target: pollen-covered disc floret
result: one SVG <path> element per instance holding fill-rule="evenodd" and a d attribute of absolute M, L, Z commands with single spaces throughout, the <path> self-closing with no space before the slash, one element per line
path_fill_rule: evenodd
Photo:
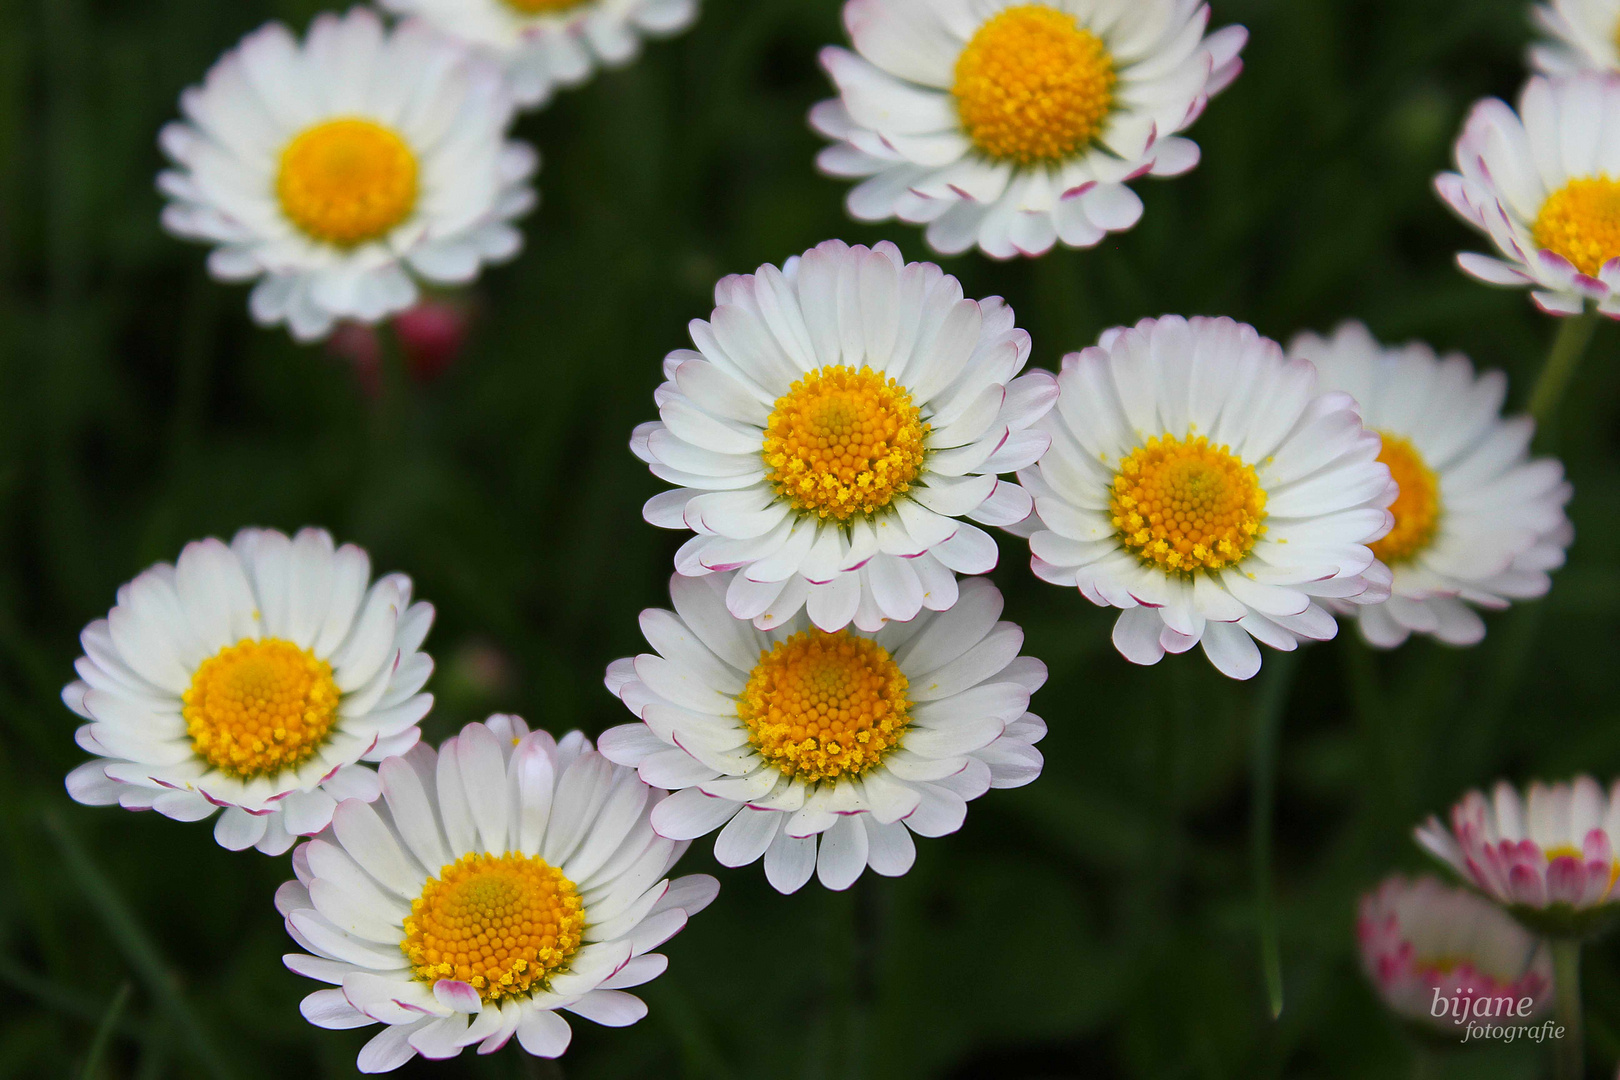
<path fill-rule="evenodd" d="M 431 985 L 444 978 L 469 983 L 485 1002 L 545 989 L 549 975 L 564 969 L 580 947 L 586 917 L 577 888 L 567 877 L 540 857 L 510 852 L 500 855 L 469 852 L 428 879 L 403 924 L 405 937 L 400 946 L 409 960 L 415 978 Z"/>
<path fill-rule="evenodd" d="M 1546 75 L 1559 76 L 1587 72 L 1620 73 L 1620 0 L 1550 0 L 1533 8 L 1533 20 L 1545 36 L 1530 48 L 1530 62 L 1536 70 Z"/>
<path fill-rule="evenodd" d="M 906 263 L 891 243 L 868 248 L 830 240 L 782 264 L 720 280 L 711 317 L 690 324 L 695 350 L 675 350 L 665 360 L 666 381 L 655 393 L 661 419 L 636 428 L 630 448 L 673 488 L 648 500 L 642 513 L 652 525 L 696 533 L 677 553 L 676 570 L 689 577 L 740 570 L 729 578 L 729 610 L 763 630 L 783 625 L 803 609 L 818 628 L 832 633 L 852 624 L 866 631 L 950 607 L 958 595 L 957 574 L 982 574 L 995 567 L 999 551 L 990 535 L 970 522 L 1006 526 L 1028 517 L 1031 502 L 1019 486 L 997 477 L 1035 461 L 1049 440 L 1032 426 L 1057 397 L 1055 383 L 1045 371 L 1020 375 L 1030 356 L 1030 340 L 1001 298 L 966 299 L 959 282 L 930 263 Z"/>
<path fill-rule="evenodd" d="M 765 428 L 763 453 L 770 483 L 797 511 L 843 522 L 858 514 L 872 514 L 889 506 L 897 496 L 906 493 L 922 471 L 929 428 L 906 388 L 864 366 L 857 371 L 842 365 L 831 365 L 803 375 L 775 404 Z"/>
<path fill-rule="evenodd" d="M 505 139 L 514 106 L 498 65 L 414 20 L 390 28 L 370 9 L 358 7 L 343 15 L 318 15 L 302 42 L 280 23 L 270 23 L 248 35 L 180 98 L 184 118 L 163 128 L 160 145 L 173 166 L 158 177 L 167 202 L 162 221 L 171 233 L 212 245 L 208 269 L 221 281 L 256 281 L 248 307 L 260 325 L 285 325 L 301 342 L 324 338 L 340 319 L 374 323 L 415 305 L 421 283 L 459 286 L 475 279 L 483 265 L 515 256 L 522 238 L 512 223 L 535 204 L 531 181 L 539 160 L 530 147 Z"/>
<path fill-rule="evenodd" d="M 1517 113 L 1500 99 L 1484 99 L 1474 106 L 1454 149 L 1457 171 L 1436 177 L 1437 191 L 1458 215 L 1490 238 L 1497 256 L 1462 252 L 1457 261 L 1466 272 L 1490 284 L 1530 288 L 1533 301 L 1552 315 L 1578 315 L 1589 303 L 1609 317 L 1620 317 L 1620 188 L 1608 148 L 1614 131 L 1620 130 L 1620 77 L 1613 73 L 1582 72 L 1556 77 L 1533 76 L 1522 91 Z"/>
<path fill-rule="evenodd" d="M 648 1011 L 641 999 L 625 992 L 662 974 L 668 960 L 653 951 L 713 900 L 719 885 L 708 876 L 667 877 L 686 847 L 654 834 L 649 818 L 666 794 L 608 761 L 577 730 L 558 740 L 510 715 L 469 725 L 435 751 L 424 745 L 383 762 L 379 770 L 387 813 L 352 799 L 338 806 L 329 831 L 293 852 L 295 874 L 275 895 L 290 934 L 305 951 L 284 957 L 292 971 L 332 985 L 305 997 L 301 1011 L 313 1024 L 331 1029 L 385 1024 L 358 1055 L 362 1073 L 388 1072 L 415 1057 L 452 1058 L 469 1046 L 488 1055 L 515 1037 L 529 1054 L 555 1059 L 572 1040 L 564 1010 L 614 1028 L 633 1024 Z"/>
<path fill-rule="evenodd" d="M 1184 439 L 1168 434 L 1150 439 L 1121 462 L 1111 487 L 1109 507 L 1112 521 L 1124 546 L 1146 564 L 1171 573 L 1198 570 L 1218 570 L 1242 561 L 1264 530 L 1266 498 L 1252 467 L 1233 456 L 1227 446 L 1211 446 L 1203 436 Z"/>
<path fill-rule="evenodd" d="M 338 799 L 374 799 L 378 793 L 376 774 L 362 764 L 408 750 L 420 736 L 416 725 L 433 701 L 422 689 L 433 663 L 419 648 L 434 618 L 431 605 L 411 602 L 411 581 L 395 573 L 371 583 L 369 558 L 354 545 L 337 546 L 324 530 L 305 529 L 292 538 L 273 530 L 245 529 L 228 545 L 213 539 L 188 544 L 175 564 L 157 564 L 123 587 L 109 616 L 85 627 L 78 680 L 63 690 L 65 704 L 87 721 L 77 732 L 78 745 L 96 756 L 67 777 L 68 792 L 81 803 L 153 810 L 177 820 L 196 821 L 220 812 L 213 831 L 221 846 L 282 854 L 299 835 L 312 835 L 327 826 Z"/>
<path fill-rule="evenodd" d="M 964 580 L 958 602 L 944 613 L 924 612 L 910 623 L 890 622 L 874 634 L 850 628 L 831 634 L 818 631 L 802 613 L 767 633 L 727 612 L 725 577 L 675 577 L 670 583 L 675 611 L 644 611 L 641 627 L 654 652 L 615 662 L 607 671 L 607 686 L 643 721 L 611 729 L 600 739 L 603 755 L 682 788 L 654 810 L 651 821 L 660 834 L 685 842 L 715 830 L 714 857 L 725 866 L 742 866 L 763 858 L 766 878 L 779 892 L 794 892 L 816 875 L 827 888 L 846 889 L 867 869 L 893 877 L 909 871 L 915 855 L 913 836 L 936 837 L 960 828 L 969 802 L 993 787 L 1017 787 L 1035 780 L 1044 764 L 1035 744 L 1045 735 L 1045 723 L 1027 710 L 1031 694 L 1045 682 L 1045 665 L 1019 654 L 1024 636 L 1016 625 L 999 621 L 1003 598 L 985 579 Z"/>
<path fill-rule="evenodd" d="M 1117 80 L 1114 62 L 1101 38 L 1066 12 L 1043 4 L 1027 4 L 1005 9 L 981 25 L 958 57 L 952 91 L 963 128 L 977 150 L 988 157 L 1024 165 L 1061 162 L 1091 146 L 1114 104 L 1113 90 Z"/>
<path fill-rule="evenodd" d="M 1502 418 L 1508 383 L 1500 371 L 1477 374 L 1467 358 L 1457 355 L 1441 357 L 1423 343 L 1385 348 L 1360 323 L 1344 323 L 1330 338 L 1303 334 L 1291 344 L 1290 354 L 1317 365 L 1323 387 L 1348 393 L 1359 402 L 1364 423 L 1382 437 L 1379 460 L 1388 466 L 1400 492 L 1390 508 L 1395 524 L 1371 549 L 1392 570 L 1391 597 L 1383 604 L 1352 606 L 1328 599 L 1327 606 L 1341 616 L 1354 616 L 1365 639 L 1381 648 L 1399 645 L 1413 633 L 1427 634 L 1451 645 L 1472 645 L 1483 638 L 1486 627 L 1476 608 L 1501 609 L 1514 600 L 1542 596 L 1550 586 L 1549 572 L 1560 566 L 1573 535 L 1564 507 L 1572 494 L 1559 461 L 1529 457 L 1533 426 L 1529 418 Z"/>
<path fill-rule="evenodd" d="M 1206 36 L 1209 6 L 1183 0 L 1137 0 L 1125 5 L 1084 0 L 1000 1 L 964 6 L 954 0 L 848 0 L 843 11 L 855 52 L 829 46 L 820 57 L 840 96 L 817 104 L 809 116 L 812 127 L 833 142 L 817 158 L 824 172 L 861 181 L 847 195 L 848 213 L 862 221 L 900 220 L 925 226 L 929 245 L 948 255 L 976 246 L 994 258 L 1041 255 L 1058 243 L 1082 249 L 1135 225 L 1144 207 L 1128 184 L 1145 174 L 1166 177 L 1188 172 L 1199 162 L 1199 147 L 1181 135 L 1239 72 L 1247 31 L 1233 26 Z"/>
<path fill-rule="evenodd" d="M 228 775 L 243 779 L 273 775 L 306 762 L 325 741 L 335 722 L 341 694 L 332 676 L 332 665 L 293 643 L 278 639 L 259 641 L 246 639 L 207 658 L 198 668 L 182 698 L 182 712 L 196 755 Z"/>
<path fill-rule="evenodd" d="M 749 732 L 749 741 L 762 758 L 786 775 L 808 783 L 864 774 L 881 762 L 886 752 L 899 743 L 908 723 L 907 679 L 887 651 L 874 640 L 844 631 L 829 634 L 813 629 L 800 632 L 763 652 L 738 700 L 738 713 Z"/>
<path fill-rule="evenodd" d="M 1149 664 L 1199 645 L 1220 671 L 1235 678 L 1253 677 L 1262 661 L 1256 642 L 1291 651 L 1302 640 L 1327 640 L 1337 631 L 1327 603 L 1369 604 L 1387 599 L 1390 574 L 1369 548 L 1389 530 L 1396 489 L 1388 468 L 1377 460 L 1379 439 L 1364 428 L 1349 395 L 1321 392 L 1311 364 L 1285 359 L 1279 346 L 1231 319 L 1165 317 L 1106 332 L 1099 345 L 1063 358 L 1058 406 L 1041 421 L 1053 444 L 1038 463 L 1018 474 L 1035 501 L 1035 516 L 1018 530 L 1030 538 L 1033 571 L 1046 581 L 1076 588 L 1092 603 L 1122 609 L 1113 633 L 1114 645 L 1131 662 Z"/>

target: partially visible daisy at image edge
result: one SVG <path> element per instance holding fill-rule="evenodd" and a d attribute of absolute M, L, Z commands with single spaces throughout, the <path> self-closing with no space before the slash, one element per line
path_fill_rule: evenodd
<path fill-rule="evenodd" d="M 452 286 L 474 281 L 483 265 L 513 258 L 523 244 L 513 223 L 537 203 L 530 181 L 540 162 L 532 147 L 505 139 L 514 107 L 500 69 L 414 19 L 391 29 L 370 9 L 356 8 L 345 15 L 320 14 L 302 43 L 281 23 L 270 23 L 248 35 L 180 98 L 184 119 L 164 126 L 159 143 L 174 166 L 159 175 L 158 186 L 168 200 L 161 220 L 172 234 L 210 244 L 209 272 L 220 281 L 255 282 L 248 307 L 261 326 L 285 325 L 299 342 L 320 340 L 343 318 L 372 324 L 416 304 L 419 281 Z"/>
<path fill-rule="evenodd" d="M 545 104 L 557 89 L 581 85 L 600 67 L 619 67 L 638 56 L 643 38 L 671 36 L 691 26 L 698 13 L 700 0 L 381 0 L 384 7 L 406 16 L 418 16 L 445 34 L 462 40 L 500 64 L 505 69 L 516 104 L 528 109 Z"/>
<path fill-rule="evenodd" d="M 372 805 L 354 799 L 339 805 L 329 830 L 293 852 L 294 880 L 284 883 L 274 898 L 290 936 L 306 951 L 283 957 L 290 970 L 331 986 L 305 996 L 300 1010 L 310 1023 L 330 1030 L 385 1025 L 360 1051 L 356 1067 L 368 1074 L 392 1071 L 419 1055 L 435 1061 L 456 1057 L 468 1046 L 490 1055 L 515 1037 L 525 1053 L 546 1058 L 560 1057 L 573 1039 L 564 1011 L 608 1027 L 627 1027 L 647 1015 L 647 1004 L 627 991 L 659 977 L 669 964 L 656 950 L 716 897 L 719 885 L 710 875 L 667 876 L 688 846 L 655 835 L 648 818 L 667 793 L 647 787 L 632 770 L 611 765 L 578 730 L 558 740 L 510 715 L 468 725 L 436 751 L 425 744 L 381 764 L 382 800 Z"/>
<path fill-rule="evenodd" d="M 820 58 L 840 94 L 813 107 L 810 125 L 833 142 L 816 160 L 829 175 L 860 180 L 846 198 L 849 214 L 860 221 L 900 220 L 926 226 L 927 244 L 942 254 L 958 254 L 976 245 L 994 259 L 1041 255 L 1057 243 L 1084 249 L 1135 225 L 1144 207 L 1128 183 L 1143 176 L 1175 176 L 1193 169 L 1201 159 L 1198 145 L 1181 135 L 1240 71 L 1247 30 L 1235 25 L 1206 36 L 1210 7 L 1192 0 L 1055 0 L 1051 4 L 997 0 L 974 6 L 955 0 L 848 0 L 843 17 L 855 51 L 828 46 Z"/>
<path fill-rule="evenodd" d="M 1531 66 L 1538 72 L 1549 75 L 1565 75 L 1583 71 L 1620 71 L 1620 0 L 1552 0 L 1535 6 L 1532 11 L 1533 23 L 1548 37 L 1531 45 L 1529 54 Z"/>
<path fill-rule="evenodd" d="M 1389 467 L 1401 490 L 1391 508 L 1396 523 L 1388 534 L 1371 545 L 1372 552 L 1393 571 L 1392 596 L 1383 604 L 1359 605 L 1325 601 L 1334 613 L 1355 618 L 1363 637 L 1376 647 L 1393 648 L 1419 632 L 1451 645 L 1473 645 L 1483 639 L 1487 628 L 1475 608 L 1503 610 L 1513 601 L 1543 597 L 1551 587 L 1549 572 L 1562 566 L 1574 533 L 1564 508 L 1573 495 L 1560 461 L 1529 456 L 1535 425 L 1528 417 L 1501 417 L 1508 381 L 1500 371 L 1477 375 L 1465 356 L 1439 357 L 1421 342 L 1386 349 L 1360 323 L 1348 322 L 1327 339 L 1305 333 L 1294 340 L 1288 352 L 1317 366 L 1323 389 L 1347 392 L 1358 402 L 1364 424 L 1382 438 L 1379 459 Z"/>
<path fill-rule="evenodd" d="M 119 589 L 115 608 L 83 630 L 77 680 L 63 690 L 64 703 L 87 722 L 75 734 L 80 747 L 97 756 L 68 775 L 67 790 L 78 803 L 154 811 L 178 821 L 199 821 L 219 813 L 213 834 L 222 847 L 280 855 L 299 837 L 325 829 L 339 800 L 377 798 L 377 774 L 362 764 L 409 750 L 434 699 L 421 691 L 434 666 L 420 648 L 435 615 L 431 604 L 411 602 L 411 579 L 394 573 L 371 583 L 369 557 L 355 545 L 337 546 L 324 530 L 305 529 L 292 538 L 274 530 L 244 529 L 227 545 L 213 538 L 188 544 L 175 564 L 159 563 Z"/>
<path fill-rule="evenodd" d="M 1497 254 L 1459 253 L 1456 260 L 1467 274 L 1493 285 L 1530 288 L 1532 301 L 1545 313 L 1556 316 L 1578 316 L 1590 305 L 1609 318 L 1620 318 L 1620 144 L 1611 134 L 1620 129 L 1620 75 L 1586 73 L 1560 78 L 1532 77 L 1522 91 L 1518 112 L 1496 97 L 1476 102 L 1454 147 L 1457 171 L 1440 174 L 1435 181 L 1439 195 L 1463 220 L 1488 236 Z"/>

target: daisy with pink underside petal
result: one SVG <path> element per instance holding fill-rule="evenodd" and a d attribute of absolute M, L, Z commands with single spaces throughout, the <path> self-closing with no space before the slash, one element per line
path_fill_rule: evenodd
<path fill-rule="evenodd" d="M 782 625 L 803 608 L 816 626 L 830 633 L 853 622 L 866 631 L 952 606 L 959 593 L 955 574 L 983 574 L 997 565 L 993 537 L 963 518 L 990 525 L 1012 525 L 1030 514 L 1030 497 L 1014 482 L 997 478 L 1037 460 L 1049 438 L 1034 426 L 1057 398 L 1054 378 L 1041 370 L 1019 376 L 1030 355 L 1030 339 L 1001 298 L 967 300 L 958 281 L 930 263 L 906 263 L 891 243 L 868 248 L 829 241 L 784 263 L 720 281 L 713 315 L 690 324 L 695 349 L 670 353 L 656 398 L 661 419 L 637 428 L 631 446 L 659 478 L 679 486 L 648 501 L 643 514 L 654 525 L 697 533 L 677 553 L 676 570 L 689 577 L 729 572 L 728 610 L 764 630 Z"/>
<path fill-rule="evenodd" d="M 418 1055 L 445 1060 L 474 1045 L 480 1054 L 494 1053 L 514 1037 L 529 1054 L 555 1059 L 569 1046 L 572 1031 L 561 1010 L 613 1028 L 634 1024 L 648 1012 L 644 1002 L 626 991 L 662 974 L 668 959 L 653 951 L 714 899 L 719 884 L 707 875 L 667 878 L 687 846 L 655 835 L 648 817 L 666 793 L 647 787 L 631 769 L 614 767 L 577 730 L 559 741 L 511 716 L 494 716 L 446 741 L 437 753 L 425 745 L 381 764 L 382 801 L 373 806 L 353 800 L 339 806 L 330 830 L 293 853 L 295 876 L 275 896 L 290 934 L 307 952 L 284 957 L 292 971 L 332 985 L 306 996 L 300 1010 L 313 1025 L 336 1029 L 385 1024 L 358 1055 L 361 1073 L 389 1072 Z"/>
<path fill-rule="evenodd" d="M 961 828 L 969 802 L 992 788 L 1019 787 L 1038 778 L 1044 761 L 1034 745 L 1045 735 L 1045 723 L 1027 710 L 1030 695 L 1046 682 L 1043 663 L 1019 654 L 1024 635 L 1016 625 L 999 621 L 1003 597 L 987 580 L 966 580 L 958 603 L 945 613 L 924 612 L 909 623 L 891 622 L 873 635 L 851 627 L 825 634 L 801 615 L 767 632 L 727 613 L 723 577 L 676 578 L 670 584 L 675 611 L 646 610 L 640 623 L 653 652 L 613 663 L 606 685 L 643 721 L 611 729 L 600 738 L 604 755 L 636 768 L 647 782 L 678 790 L 654 811 L 651 824 L 662 834 L 685 841 L 719 829 L 713 852 L 723 866 L 743 866 L 763 858 L 766 878 L 778 891 L 791 894 L 816 874 L 828 889 L 848 889 L 868 867 L 887 877 L 907 873 L 916 854 L 912 836 L 937 837 Z"/>
<path fill-rule="evenodd" d="M 1586 71 L 1620 71 L 1620 0 L 1551 0 L 1532 9 L 1533 21 L 1550 39 L 1536 42 L 1530 50 L 1530 63 L 1538 72 L 1549 75 L 1563 75 Z"/>
<path fill-rule="evenodd" d="M 1481 1014 L 1495 1024 L 1524 1025 L 1537 1019 L 1552 1006 L 1553 964 L 1545 941 L 1526 930 L 1495 904 L 1469 890 L 1445 885 L 1428 875 L 1414 880 L 1395 874 L 1362 898 L 1356 928 L 1363 969 L 1384 1002 L 1398 1017 L 1425 1028 L 1451 1032 Z M 1434 1008 L 1439 1001 L 1447 1002 L 1447 1013 L 1437 1017 Z M 1453 1000 L 1468 1006 L 1456 1017 Z"/>
<path fill-rule="evenodd" d="M 1449 829 L 1434 816 L 1416 830 L 1415 838 L 1424 849 L 1454 869 L 1467 882 L 1510 909 L 1523 921 L 1550 934 L 1576 936 L 1618 910 L 1615 883 L 1620 871 L 1614 840 L 1620 836 L 1620 781 L 1607 796 L 1596 780 L 1584 775 L 1572 783 L 1532 784 L 1524 795 L 1507 782 L 1498 783 L 1490 798 L 1471 790 L 1451 811 Z"/>
<path fill-rule="evenodd" d="M 300 837 L 326 828 L 338 800 L 377 798 L 377 775 L 362 764 L 408 750 L 420 738 L 416 724 L 431 708 L 432 696 L 421 691 L 434 666 L 420 648 L 435 614 L 428 603 L 411 603 L 411 579 L 395 573 L 371 583 L 369 557 L 354 545 L 337 546 L 325 530 L 305 529 L 292 538 L 274 530 L 244 529 L 227 545 L 215 538 L 188 544 L 175 564 L 156 564 L 119 590 L 115 608 L 83 630 L 77 680 L 62 691 L 65 704 L 88 722 L 75 733 L 80 747 L 97 756 L 68 775 L 67 790 L 78 803 L 153 810 L 178 821 L 199 821 L 220 813 L 213 832 L 221 846 L 280 855 Z"/>
<path fill-rule="evenodd" d="M 1583 73 L 1560 78 L 1533 77 L 1524 88 L 1517 113 L 1500 99 L 1485 99 L 1474 106 L 1454 150 L 1458 172 L 1441 174 L 1435 181 L 1440 196 L 1468 223 L 1490 237 L 1499 258 L 1468 251 L 1458 255 L 1462 270 L 1490 284 L 1530 288 L 1533 301 L 1546 313 L 1559 316 L 1578 315 L 1591 303 L 1604 315 L 1620 318 L 1620 74 Z"/>

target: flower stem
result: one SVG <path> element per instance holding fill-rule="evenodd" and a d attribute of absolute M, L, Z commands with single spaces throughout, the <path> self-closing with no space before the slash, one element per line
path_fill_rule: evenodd
<path fill-rule="evenodd" d="M 1594 312 L 1586 312 L 1580 315 L 1561 319 L 1557 335 L 1532 392 L 1528 411 L 1540 426 L 1547 423 L 1565 394 L 1596 329 L 1599 316 Z"/>
<path fill-rule="evenodd" d="M 1273 1020 L 1280 1016 L 1284 1003 L 1279 944 L 1271 867 L 1273 824 L 1279 731 L 1297 660 L 1296 653 L 1282 653 L 1270 660 L 1268 676 L 1258 689 L 1255 701 L 1251 750 L 1252 786 L 1252 868 L 1263 977 Z"/>
<path fill-rule="evenodd" d="M 1580 940 L 1576 938 L 1554 938 L 1550 942 L 1554 966 L 1555 1013 L 1556 1024 L 1562 1029 L 1562 1037 L 1554 1040 L 1555 1076 L 1558 1080 L 1583 1080 L 1584 1068 L 1581 992 L 1580 987 Z"/>

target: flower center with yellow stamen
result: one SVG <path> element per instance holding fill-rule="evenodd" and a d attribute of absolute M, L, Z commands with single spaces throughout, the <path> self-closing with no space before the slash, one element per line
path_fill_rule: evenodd
<path fill-rule="evenodd" d="M 196 670 L 189 688 L 182 694 L 182 715 L 197 755 L 225 773 L 242 779 L 271 775 L 300 766 L 320 748 L 337 722 L 340 694 L 329 663 L 291 642 L 279 639 L 244 640 L 205 660 Z"/>
<path fill-rule="evenodd" d="M 400 945 L 416 979 L 431 985 L 444 978 L 470 983 L 486 1002 L 545 988 L 551 975 L 565 968 L 580 947 L 586 920 L 582 902 L 573 882 L 542 858 L 513 852 L 500 855 L 473 853 L 443 867 L 437 877 L 429 877 L 403 924 L 406 934 Z"/>
<path fill-rule="evenodd" d="M 1041 4 L 1028 4 L 1005 9 L 982 24 L 957 59 L 953 92 L 963 129 L 977 149 L 988 158 L 1025 165 L 1060 162 L 1082 152 L 1098 137 L 1112 108 L 1117 77 L 1113 59 L 1102 40 L 1069 14 Z"/>
<path fill-rule="evenodd" d="M 418 160 L 400 134 L 374 121 L 357 118 L 340 118 L 321 123 L 297 135 L 282 152 L 275 190 L 284 213 L 303 232 L 315 240 L 348 248 L 381 238 L 411 215 L 418 200 Z"/>
<path fill-rule="evenodd" d="M 762 655 L 738 700 L 738 712 L 759 755 L 785 775 L 810 782 L 860 775 L 880 763 L 885 753 L 897 745 L 908 725 L 908 680 L 887 651 L 873 640 L 842 630 L 832 634 L 807 629 L 784 640 Z"/>
<path fill-rule="evenodd" d="M 1596 276 L 1607 261 L 1620 256 L 1620 182 L 1602 176 L 1572 179 L 1546 199 L 1538 213 L 1533 229 L 1533 237 L 1537 246 L 1562 256 L 1584 274 Z"/>
<path fill-rule="evenodd" d="M 1396 523 L 1386 536 L 1370 545 L 1371 550 L 1383 562 L 1392 565 L 1412 558 L 1431 543 L 1437 531 L 1441 513 L 1440 489 L 1437 475 L 1430 469 L 1417 449 L 1406 439 L 1387 433 L 1380 433 L 1383 443 L 1378 460 L 1387 465 L 1400 491 L 1390 509 Z"/>
<path fill-rule="evenodd" d="M 763 455 L 771 485 L 800 513 L 844 522 L 858 514 L 872 514 L 886 507 L 919 477 L 926 454 L 924 443 L 930 430 L 906 388 L 864 366 L 858 370 L 833 364 L 805 374 L 775 404 L 764 433 Z"/>
<path fill-rule="evenodd" d="M 1170 434 L 1152 439 L 1122 460 L 1111 487 L 1110 513 L 1122 545 L 1147 564 L 1170 574 L 1222 569 L 1242 561 L 1264 530 L 1267 497 L 1254 471 L 1225 446 L 1211 446 L 1204 436 L 1183 440 Z"/>
<path fill-rule="evenodd" d="M 583 5 L 590 0 L 503 0 L 506 5 L 521 15 L 534 16 L 558 14 Z"/>

